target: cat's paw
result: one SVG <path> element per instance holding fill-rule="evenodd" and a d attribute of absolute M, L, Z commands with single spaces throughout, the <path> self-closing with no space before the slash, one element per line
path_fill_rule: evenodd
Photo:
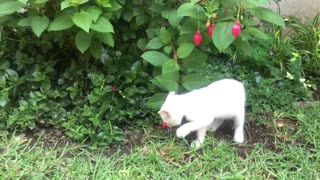
<path fill-rule="evenodd" d="M 178 138 L 183 138 L 187 135 L 189 134 L 189 130 L 188 132 L 187 130 L 183 128 L 179 128 L 176 130 L 176 134 Z"/>
<path fill-rule="evenodd" d="M 243 143 L 244 141 L 244 136 L 242 135 L 236 135 L 235 137 L 234 135 L 233 141 L 237 143 Z"/>
<path fill-rule="evenodd" d="M 195 149 L 200 147 L 201 146 L 201 142 L 198 140 L 194 140 L 191 144 L 191 148 L 195 148 Z"/>

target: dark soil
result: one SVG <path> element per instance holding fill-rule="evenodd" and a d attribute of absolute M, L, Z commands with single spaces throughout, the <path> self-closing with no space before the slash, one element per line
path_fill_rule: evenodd
<path fill-rule="evenodd" d="M 272 151 L 275 151 L 274 138 L 274 129 L 257 123 L 253 118 L 246 124 L 245 129 L 245 142 L 241 144 L 232 144 L 237 150 L 239 156 L 243 158 L 247 158 L 254 147 L 256 143 L 265 143 L 267 148 Z M 31 138 L 33 145 L 40 136 L 41 136 L 40 140 L 44 143 L 44 147 L 63 147 L 66 143 L 77 144 L 77 143 L 64 135 L 63 131 L 54 128 L 46 127 L 41 128 L 37 128 L 34 130 L 18 135 L 24 138 L 26 143 Z M 132 151 L 137 147 L 144 147 L 146 140 L 146 134 L 142 129 L 137 128 L 133 129 L 127 129 L 125 132 L 126 140 L 118 144 L 114 144 L 110 146 L 103 151 L 106 156 L 111 156 L 117 152 L 121 155 L 130 153 Z M 232 143 L 233 131 L 232 127 L 233 127 L 232 121 L 225 121 L 222 125 L 214 134 L 215 139 L 220 140 L 224 140 Z M 175 131 L 171 131 L 168 133 L 163 133 L 164 138 L 175 135 Z M 187 137 L 188 142 L 191 142 L 195 137 L 195 133 L 193 133 Z M 162 131 L 160 125 L 156 124 L 154 128 L 158 130 L 158 131 Z M 279 120 L 279 122 L 291 123 L 291 120 Z"/>

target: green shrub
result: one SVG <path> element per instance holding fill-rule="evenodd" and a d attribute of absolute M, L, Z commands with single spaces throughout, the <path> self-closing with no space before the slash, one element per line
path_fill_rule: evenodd
<path fill-rule="evenodd" d="M 290 22 L 288 26 L 290 30 L 286 35 L 290 38 L 290 41 L 296 51 L 300 54 L 302 61 L 303 68 L 306 75 L 311 80 L 317 84 L 319 84 L 320 80 L 320 36 L 320 14 L 318 14 L 312 19 L 308 18 L 305 22 L 294 17 L 290 18 Z"/>
<path fill-rule="evenodd" d="M 167 0 L 148 1 L 138 0 L 129 1 L 121 0 L 2 0 L 0 4 L 0 33 L 1 37 L 0 58 L 0 104 L 2 108 L 0 112 L 1 121 L 0 126 L 7 129 L 32 129 L 39 125 L 45 126 L 52 125 L 63 129 L 68 136 L 78 140 L 88 139 L 99 145 L 105 145 L 123 139 L 122 127 L 131 123 L 153 121 L 155 112 L 147 107 L 158 109 L 168 90 L 187 91 L 201 87 L 218 78 L 231 77 L 244 81 L 249 89 L 249 102 L 253 104 L 256 110 L 269 110 L 286 104 L 291 100 L 296 100 L 295 91 L 284 101 L 280 95 L 271 100 L 262 98 L 269 98 L 279 90 L 273 86 L 277 83 L 284 94 L 287 88 L 301 89 L 302 84 L 297 82 L 300 77 L 299 60 L 296 56 L 291 62 L 291 48 L 281 39 L 278 48 L 269 49 L 277 39 L 276 34 L 265 29 L 282 29 L 285 25 L 283 17 L 262 6 L 266 1 L 235 1 L 231 0 L 205 1 L 193 0 L 189 1 Z M 201 31 L 202 40 L 199 46 L 194 44 L 193 37 L 197 30 Z M 239 37 L 232 30 L 236 20 L 240 20 L 241 32 Z M 215 24 L 212 38 L 208 35 L 206 24 Z M 298 75 L 291 81 L 285 78 L 287 70 Z M 286 58 L 284 69 L 280 67 L 281 62 L 275 60 L 280 57 Z M 275 56 L 268 56 L 273 49 Z"/>

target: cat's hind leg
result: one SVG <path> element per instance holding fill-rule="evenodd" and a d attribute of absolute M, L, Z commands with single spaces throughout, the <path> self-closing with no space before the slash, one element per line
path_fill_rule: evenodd
<path fill-rule="evenodd" d="M 238 143 L 242 143 L 244 140 L 244 128 L 245 118 L 245 114 L 244 110 L 240 112 L 235 116 L 234 121 L 234 128 L 235 128 L 234 132 L 234 136 L 233 138 L 234 142 Z"/>
<path fill-rule="evenodd" d="M 217 119 L 213 120 L 213 121 L 210 125 L 208 129 L 212 132 L 216 131 L 221 125 L 224 121 L 223 119 Z"/>
<path fill-rule="evenodd" d="M 198 148 L 204 141 L 206 134 L 207 127 L 206 129 L 206 127 L 202 127 L 204 128 L 199 128 L 201 129 L 197 130 L 197 139 L 192 142 L 191 145 L 192 148 Z"/>

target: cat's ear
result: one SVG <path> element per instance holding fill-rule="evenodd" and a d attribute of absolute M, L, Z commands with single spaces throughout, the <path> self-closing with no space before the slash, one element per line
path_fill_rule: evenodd
<path fill-rule="evenodd" d="M 175 93 L 176 92 L 173 91 L 169 92 L 169 96 L 175 95 Z"/>

